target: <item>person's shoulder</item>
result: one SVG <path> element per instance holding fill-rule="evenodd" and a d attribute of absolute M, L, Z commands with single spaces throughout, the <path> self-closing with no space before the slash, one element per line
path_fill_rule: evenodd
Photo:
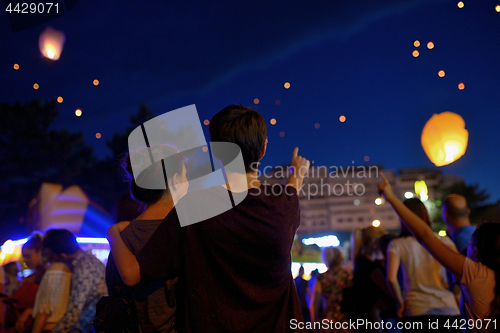
<path fill-rule="evenodd" d="M 207 188 L 203 188 L 191 190 L 178 200 L 174 207 L 168 215 L 171 218 L 173 218 L 174 213 L 186 211 L 189 212 L 194 208 L 198 206 L 210 205 L 218 202 L 222 200 L 225 201 L 229 201 L 228 191 L 219 185 L 217 186 L 212 186 Z"/>
<path fill-rule="evenodd" d="M 466 238 L 470 238 L 476 229 L 476 225 L 467 225 L 469 226 L 464 226 L 460 228 L 457 229 L 454 234 L 457 238 L 460 237 Z"/>
<path fill-rule="evenodd" d="M 469 285 L 475 283 L 484 283 L 487 281 L 495 281 L 495 272 L 491 269 L 482 263 L 476 262 L 471 259 L 466 257 L 464 261 L 462 278 L 461 281 L 461 285 Z"/>
<path fill-rule="evenodd" d="M 48 266 L 46 270 L 49 271 L 56 271 L 71 272 L 68 265 L 66 263 L 60 262 L 53 262 Z"/>
<path fill-rule="evenodd" d="M 277 184 L 262 183 L 259 188 L 252 189 L 252 193 L 251 193 L 265 201 L 294 201 L 298 202 L 299 197 L 298 192 L 293 186 L 285 185 L 277 183 Z"/>
<path fill-rule="evenodd" d="M 468 271 L 471 275 L 486 275 L 493 274 L 494 276 L 494 271 L 490 268 L 483 264 L 479 262 L 474 261 L 466 256 L 464 263 L 464 271 Z"/>
<path fill-rule="evenodd" d="M 406 243 L 405 238 L 408 238 L 406 237 L 398 237 L 390 241 L 388 245 L 388 249 L 393 249 L 397 248 L 403 244 Z"/>
<path fill-rule="evenodd" d="M 446 245 L 451 247 L 455 247 L 456 248 L 455 242 L 452 239 L 452 238 L 447 235 L 443 236 L 438 235 L 440 234 L 434 233 L 438 238 L 439 239 Z"/>
<path fill-rule="evenodd" d="M 80 262 L 81 263 L 77 266 L 83 268 L 81 269 L 88 269 L 89 266 L 99 270 L 105 270 L 105 266 L 104 265 L 91 251 L 91 250 L 86 251 L 82 251 L 77 258 L 78 261 L 78 258 Z M 74 269 L 76 269 L 77 265 L 74 265 Z"/>
<path fill-rule="evenodd" d="M 346 278 L 352 277 L 352 275 L 351 271 L 348 270 L 342 267 L 341 269 L 340 267 L 340 273 L 342 277 L 348 277 Z"/>

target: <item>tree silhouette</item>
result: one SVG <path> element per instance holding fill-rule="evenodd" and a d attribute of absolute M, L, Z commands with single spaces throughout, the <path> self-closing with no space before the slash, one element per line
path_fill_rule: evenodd
<path fill-rule="evenodd" d="M 42 182 L 51 182 L 60 183 L 66 186 L 73 184 L 75 179 L 91 171 L 97 161 L 93 154 L 91 147 L 85 143 L 81 132 L 71 133 L 67 130 L 49 130 L 50 126 L 59 113 L 56 101 L 43 102 L 38 99 L 24 104 L 17 103 L 11 105 L 4 103 L 0 104 L 0 113 L 2 117 L 0 124 L 0 212 L 1 216 L 0 229 L 1 234 L 21 234 L 25 236 L 26 232 L 30 232 L 30 226 L 26 224 L 25 217 L 29 202 L 36 194 Z"/>
<path fill-rule="evenodd" d="M 123 132 L 119 133 L 115 133 L 111 138 L 106 141 L 107 146 L 111 150 L 113 158 L 116 160 L 120 159 L 124 153 L 128 151 L 128 137 L 131 132 L 136 128 L 154 117 L 155 112 L 151 109 L 145 104 L 140 104 L 137 114 L 130 116 L 130 126 Z"/>
<path fill-rule="evenodd" d="M 5 103 L 0 104 L 0 112 L 2 119 L 0 126 L 0 240 L 1 244 L 9 237 L 24 237 L 33 230 L 26 216 L 30 200 L 35 196 L 43 182 L 59 183 L 66 187 L 78 184 L 92 200 L 109 212 L 114 212 L 120 199 L 127 188 L 127 184 L 123 182 L 119 166 L 120 159 L 128 150 L 128 136 L 132 130 L 154 116 L 154 111 L 144 104 L 140 105 L 137 114 L 130 116 L 130 126 L 121 133 L 117 133 L 106 143 L 113 156 L 100 160 L 96 158 L 91 147 L 85 143 L 82 132 L 72 133 L 67 130 L 50 130 L 49 128 L 59 114 L 56 100 L 47 101 L 35 100 L 24 104 L 16 103 L 12 105 Z"/>

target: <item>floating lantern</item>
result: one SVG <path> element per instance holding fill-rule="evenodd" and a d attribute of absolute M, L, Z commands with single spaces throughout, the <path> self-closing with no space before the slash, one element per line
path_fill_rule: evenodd
<path fill-rule="evenodd" d="M 416 181 L 414 185 L 415 193 L 417 193 L 420 197 L 421 201 L 426 201 L 428 197 L 428 188 L 424 180 L 420 181 Z M 405 192 L 405 196 L 406 198 L 406 194 Z"/>
<path fill-rule="evenodd" d="M 436 166 L 442 166 L 450 164 L 460 158 L 466 151 L 468 139 L 468 132 L 465 128 L 465 122 L 461 116 L 452 112 L 445 112 L 433 115 L 426 124 L 422 132 L 421 141 L 422 146 L 428 157 Z"/>
<path fill-rule="evenodd" d="M 65 36 L 63 32 L 54 29 L 48 26 L 39 36 L 39 49 L 43 56 L 52 60 L 58 60 L 62 51 L 65 40 Z"/>

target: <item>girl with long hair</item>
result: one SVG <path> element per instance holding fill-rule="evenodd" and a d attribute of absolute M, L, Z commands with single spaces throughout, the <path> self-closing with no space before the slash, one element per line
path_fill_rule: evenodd
<path fill-rule="evenodd" d="M 460 318 L 460 314 L 454 294 L 449 290 L 445 268 L 435 259 L 431 256 L 412 234 L 401 220 L 401 231 L 399 237 L 389 243 L 387 254 L 388 259 L 387 272 L 387 284 L 398 306 L 397 316 L 408 322 L 415 323 L 422 323 L 422 328 L 430 321 L 445 324 L 447 320 L 452 321 Z M 415 214 L 430 228 L 432 223 L 426 208 L 418 198 L 412 198 L 404 201 L 403 205 Z M 444 237 L 434 234 L 435 237 L 452 251 L 457 252 L 455 245 L 449 237 Z M 402 265 L 403 281 L 403 292 L 402 294 L 398 278 L 398 271 Z"/>
<path fill-rule="evenodd" d="M 500 223 L 488 222 L 479 225 L 473 234 L 467 249 L 467 257 L 452 250 L 435 236 L 431 229 L 423 220 L 397 199 L 387 178 L 381 173 L 383 180 L 378 186 L 378 190 L 393 207 L 399 215 L 401 219 L 419 242 L 423 244 L 430 253 L 446 268 L 460 280 L 461 295 L 460 306 L 462 317 L 457 323 L 449 322 L 451 328 L 454 324 L 462 329 L 467 329 L 473 332 L 494 332 L 499 330 L 500 290 Z"/>

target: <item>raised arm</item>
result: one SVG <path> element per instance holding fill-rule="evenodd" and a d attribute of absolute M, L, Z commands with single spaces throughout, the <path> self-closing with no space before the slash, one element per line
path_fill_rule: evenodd
<path fill-rule="evenodd" d="M 379 173 L 384 181 L 378 184 L 378 190 L 380 195 L 384 195 L 385 199 L 390 203 L 408 228 L 419 242 L 423 244 L 427 249 L 445 268 L 458 277 L 462 277 L 464 262 L 466 257 L 454 251 L 437 238 L 430 227 L 399 200 L 393 193 L 391 185 L 383 173 Z"/>
<path fill-rule="evenodd" d="M 299 193 L 302 187 L 303 181 L 305 175 L 308 171 L 310 166 L 310 161 L 303 157 L 298 155 L 299 148 L 297 147 L 293 150 L 292 162 L 293 172 L 291 176 L 287 179 L 286 186 L 290 186 L 294 187 L 297 191 Z"/>
<path fill-rule="evenodd" d="M 139 283 L 141 278 L 140 273 L 140 267 L 136 258 L 127 247 L 119 234 L 127 227 L 130 222 L 120 222 L 114 225 L 109 228 L 106 236 L 109 242 L 115 263 L 122 279 L 127 286 L 133 286 Z"/>

